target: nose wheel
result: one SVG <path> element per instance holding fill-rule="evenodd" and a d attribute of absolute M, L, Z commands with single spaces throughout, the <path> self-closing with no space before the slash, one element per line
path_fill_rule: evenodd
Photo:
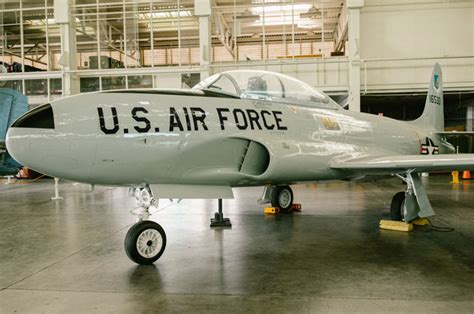
<path fill-rule="evenodd" d="M 153 263 L 160 258 L 164 251 L 166 246 L 166 235 L 162 227 L 157 223 L 148 219 L 150 215 L 149 209 L 153 206 L 158 207 L 158 200 L 153 197 L 153 194 L 149 186 L 135 188 L 135 192 L 134 194 L 139 208 L 129 211 L 136 216 L 137 221 L 128 231 L 125 238 L 124 246 L 127 256 L 134 262 L 141 265 L 148 265 Z"/>
<path fill-rule="evenodd" d="M 164 251 L 166 246 L 166 235 L 162 227 L 156 222 L 148 220 L 144 220 L 136 223 L 130 228 L 126 235 L 124 244 L 125 250 L 129 258 L 136 263 L 142 265 L 148 265 L 153 263 L 160 258 Z"/>

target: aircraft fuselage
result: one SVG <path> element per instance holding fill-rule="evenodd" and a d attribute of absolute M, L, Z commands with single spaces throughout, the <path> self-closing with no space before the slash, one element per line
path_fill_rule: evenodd
<path fill-rule="evenodd" d="M 88 183 L 109 185 L 172 184 L 245 186 L 339 179 L 350 178 L 351 174 L 329 168 L 330 160 L 345 160 L 369 155 L 406 154 L 420 154 L 420 146 L 427 136 L 415 127 L 393 119 L 349 111 L 318 108 L 259 100 L 183 95 L 172 95 L 149 92 L 118 91 L 114 92 L 85 94 L 66 98 L 51 103 L 54 119 L 54 129 L 10 128 L 7 145 L 12 148 L 11 154 L 24 165 L 49 175 Z M 15 141 L 22 141 L 23 145 L 15 145 Z M 23 158 L 33 154 L 35 158 Z M 440 145 L 440 150 L 447 149 Z"/>

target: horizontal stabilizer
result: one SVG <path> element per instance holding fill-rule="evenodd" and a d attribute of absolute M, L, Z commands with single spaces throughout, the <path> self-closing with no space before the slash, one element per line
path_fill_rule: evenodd
<path fill-rule="evenodd" d="M 474 169 L 474 154 L 446 154 L 444 155 L 400 155 L 377 157 L 366 157 L 354 159 L 346 161 L 336 161 L 329 166 L 333 169 L 337 169 L 358 172 L 364 172 L 380 174 L 387 174 L 403 172 L 407 170 L 411 170 L 415 172 L 446 171 Z"/>
<path fill-rule="evenodd" d="M 434 133 L 442 137 L 447 137 L 464 136 L 474 136 L 474 132 L 472 131 L 446 131 L 442 132 L 436 132 Z"/>

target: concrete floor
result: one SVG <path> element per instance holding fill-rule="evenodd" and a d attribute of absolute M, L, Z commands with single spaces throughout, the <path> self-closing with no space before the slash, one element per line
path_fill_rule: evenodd
<path fill-rule="evenodd" d="M 50 201 L 53 191 L 51 179 L 30 184 L 0 185 L 0 313 L 39 313 L 90 312 L 107 313 L 184 312 L 205 313 L 240 312 L 255 313 L 364 312 L 439 312 L 474 313 L 474 181 L 452 187 L 447 176 L 432 176 L 425 182 L 437 215 L 432 222 L 455 228 L 454 232 L 444 233 L 418 229 L 408 234 L 378 229 L 378 220 L 386 217 L 392 195 L 403 188 L 398 179 L 368 183 L 333 183 L 294 186 L 295 198 L 303 204 L 303 212 L 277 216 L 266 216 L 256 203 L 262 188 L 236 189 L 236 199 L 224 201 L 226 216 L 232 218 L 233 228 L 225 230 L 210 230 L 209 219 L 215 210 L 216 201 L 185 200 L 178 204 L 164 201 L 159 205 L 164 209 L 152 216 L 167 231 L 168 245 L 163 257 L 153 266 L 137 266 L 128 259 L 123 249 L 124 236 L 134 220 L 127 210 L 135 205 L 126 189 L 98 187 L 91 193 L 86 185 L 61 183 L 62 201 Z"/>

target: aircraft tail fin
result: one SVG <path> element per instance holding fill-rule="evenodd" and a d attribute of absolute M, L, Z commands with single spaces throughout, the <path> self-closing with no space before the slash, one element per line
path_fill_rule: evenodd
<path fill-rule="evenodd" d="M 423 113 L 419 118 L 411 123 L 415 124 L 420 127 L 428 129 L 433 129 L 437 131 L 444 131 L 444 109 L 443 92 L 442 73 L 440 65 L 436 63 L 433 70 Z"/>

